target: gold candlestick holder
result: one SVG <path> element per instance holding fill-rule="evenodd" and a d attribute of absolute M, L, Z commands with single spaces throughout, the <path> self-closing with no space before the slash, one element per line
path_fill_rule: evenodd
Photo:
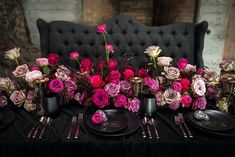
<path fill-rule="evenodd" d="M 142 92 L 143 88 L 143 78 L 139 77 L 132 77 L 128 80 L 130 80 L 132 87 L 131 95 L 134 97 L 140 96 Z"/>

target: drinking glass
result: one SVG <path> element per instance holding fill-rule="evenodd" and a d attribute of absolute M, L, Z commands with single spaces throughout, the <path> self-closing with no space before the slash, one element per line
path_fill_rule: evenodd
<path fill-rule="evenodd" d="M 143 95 L 142 111 L 142 112 L 145 116 L 152 117 L 156 114 L 156 104 L 155 95 L 153 94 L 147 94 Z"/>

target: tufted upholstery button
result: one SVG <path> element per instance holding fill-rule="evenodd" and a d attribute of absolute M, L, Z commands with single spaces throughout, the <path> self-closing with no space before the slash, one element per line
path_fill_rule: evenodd
<path fill-rule="evenodd" d="M 180 48 L 182 45 L 181 43 L 178 43 L 177 46 L 178 47 Z"/>
<path fill-rule="evenodd" d="M 92 42 L 91 41 L 90 46 L 94 46 L 94 43 Z"/>
<path fill-rule="evenodd" d="M 115 22 L 117 24 L 120 22 L 116 19 Z"/>
<path fill-rule="evenodd" d="M 133 32 L 136 34 L 140 33 L 139 32 L 137 29 Z"/>
<path fill-rule="evenodd" d="M 174 36 L 176 35 L 176 32 L 174 30 L 170 33 Z"/>
<path fill-rule="evenodd" d="M 56 31 L 59 33 L 62 34 L 64 32 L 60 29 Z"/>
<path fill-rule="evenodd" d="M 132 42 L 128 42 L 128 46 L 132 46 Z"/>
<path fill-rule="evenodd" d="M 79 46 L 83 44 L 82 43 L 81 41 L 77 41 L 77 45 Z"/>
<path fill-rule="evenodd" d="M 83 34 L 84 33 L 85 34 L 89 34 L 88 30 L 84 30 Z"/>
<path fill-rule="evenodd" d="M 168 43 L 165 43 L 165 46 L 168 47 L 170 46 L 170 43 L 166 42 Z"/>
<path fill-rule="evenodd" d="M 162 36 L 163 34 L 162 30 L 161 32 L 160 30 L 158 34 Z"/>
<path fill-rule="evenodd" d="M 119 46 L 121 44 L 119 43 L 121 42 L 117 41 L 116 40 L 115 45 Z"/>
<path fill-rule="evenodd" d="M 127 33 L 126 30 L 122 30 L 122 34 L 126 34 Z"/>
<path fill-rule="evenodd" d="M 110 29 L 109 34 L 113 34 L 113 30 L 111 30 Z"/>
<path fill-rule="evenodd" d="M 132 20 L 128 20 L 128 23 L 132 23 Z"/>
<path fill-rule="evenodd" d="M 140 44 L 141 46 L 145 46 L 145 42 L 141 42 Z"/>
<path fill-rule="evenodd" d="M 182 34 L 184 35 L 188 35 L 188 32 L 186 31 Z"/>
<path fill-rule="evenodd" d="M 151 35 L 151 31 L 148 30 L 146 33 L 149 35 L 150 33 Z"/>
<path fill-rule="evenodd" d="M 64 41 L 64 45 L 66 46 L 70 44 L 69 43 L 66 39 L 66 41 Z"/>
<path fill-rule="evenodd" d="M 75 32 L 75 30 L 73 29 L 70 31 L 73 35 Z"/>

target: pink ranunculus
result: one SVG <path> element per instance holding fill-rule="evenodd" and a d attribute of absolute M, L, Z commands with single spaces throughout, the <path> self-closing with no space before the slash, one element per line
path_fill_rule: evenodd
<path fill-rule="evenodd" d="M 121 81 L 120 82 L 120 87 L 121 91 L 125 91 L 123 92 L 130 90 L 131 89 L 131 85 L 129 81 L 127 80 L 123 80 Z"/>
<path fill-rule="evenodd" d="M 166 103 L 170 104 L 176 101 L 179 101 L 180 99 L 180 93 L 170 88 L 168 88 L 168 89 L 164 91 L 164 95 Z"/>
<path fill-rule="evenodd" d="M 2 95 L 1 97 L 0 95 L 0 107 L 2 108 L 6 107 L 8 103 L 7 100 L 6 96 Z"/>
<path fill-rule="evenodd" d="M 179 108 L 180 104 L 180 102 L 178 101 L 174 101 L 176 102 L 171 102 L 173 103 L 169 104 L 169 108 L 173 110 L 177 110 Z"/>
<path fill-rule="evenodd" d="M 101 79 L 101 75 L 100 74 L 96 74 L 91 76 L 90 77 L 90 83 L 93 88 L 99 88 L 103 86 L 104 84 L 103 80 Z"/>
<path fill-rule="evenodd" d="M 125 80 L 127 80 L 132 77 L 134 77 L 134 71 L 131 69 L 125 69 L 123 72 L 123 76 Z"/>
<path fill-rule="evenodd" d="M 190 95 L 186 94 L 187 95 L 182 95 L 181 98 L 181 100 L 180 100 L 182 104 L 182 107 L 188 107 L 186 108 L 190 107 L 191 103 L 192 103 L 192 99 Z"/>
<path fill-rule="evenodd" d="M 97 64 L 97 69 L 99 70 L 103 69 L 103 67 L 105 63 L 104 61 L 99 61 Z"/>
<path fill-rule="evenodd" d="M 179 69 L 183 69 L 187 66 L 188 62 L 189 61 L 185 58 L 180 58 L 178 62 L 177 63 Z"/>
<path fill-rule="evenodd" d="M 116 70 L 118 66 L 118 63 L 116 59 L 110 59 L 108 63 L 108 65 L 109 69 L 114 70 Z"/>
<path fill-rule="evenodd" d="M 105 85 L 104 89 L 110 96 L 114 97 L 118 95 L 120 91 L 120 85 L 115 83 L 109 83 Z"/>
<path fill-rule="evenodd" d="M 28 71 L 29 73 L 29 69 L 27 65 L 25 64 L 21 65 L 17 66 L 17 67 L 13 72 L 14 76 L 17 77 L 24 77 L 25 76 Z"/>
<path fill-rule="evenodd" d="M 71 53 L 70 51 L 69 58 L 73 60 L 79 59 L 78 58 L 79 56 L 79 52 L 77 51 L 72 51 Z"/>
<path fill-rule="evenodd" d="M 107 44 L 106 46 L 105 44 L 105 49 L 113 54 L 114 54 L 114 50 L 112 45 L 111 44 Z"/>
<path fill-rule="evenodd" d="M 48 61 L 50 65 L 54 65 L 58 64 L 59 59 L 59 55 L 56 53 L 51 53 L 47 56 L 48 60 Z"/>
<path fill-rule="evenodd" d="M 37 96 L 37 93 L 35 91 L 31 90 L 29 92 L 28 90 L 27 97 L 26 98 L 30 101 L 34 100 Z"/>
<path fill-rule="evenodd" d="M 72 73 L 71 72 L 68 68 L 63 65 L 60 65 L 58 69 L 56 69 L 56 71 L 55 75 L 57 79 L 64 80 L 70 79 L 70 76 L 68 76 Z"/>
<path fill-rule="evenodd" d="M 58 79 L 54 79 L 50 81 L 49 84 L 49 88 L 51 92 L 57 93 L 61 93 L 63 91 L 64 87 L 64 85 L 62 81 Z"/>
<path fill-rule="evenodd" d="M 14 104 L 15 105 L 18 107 L 21 107 L 25 100 L 25 95 L 23 91 L 19 90 L 20 91 L 17 90 L 15 91 L 11 94 L 10 99 Z"/>
<path fill-rule="evenodd" d="M 204 97 L 200 97 L 196 98 L 193 102 L 193 105 L 192 106 L 193 110 L 199 109 L 204 110 L 206 107 L 207 102 L 205 97 L 203 96 Z"/>
<path fill-rule="evenodd" d="M 36 70 L 40 71 L 40 67 L 38 66 L 32 66 L 31 69 L 31 71 Z"/>
<path fill-rule="evenodd" d="M 75 91 L 77 88 L 77 86 L 75 82 L 71 80 L 65 80 L 64 83 L 65 86 L 68 91 Z"/>
<path fill-rule="evenodd" d="M 144 68 L 140 68 L 139 70 L 138 68 L 138 77 L 142 77 L 143 78 L 149 76 L 147 71 L 148 70 Z"/>
<path fill-rule="evenodd" d="M 182 86 L 180 82 L 174 81 L 172 85 L 172 89 L 173 89 L 178 92 L 180 92 L 182 90 Z"/>
<path fill-rule="evenodd" d="M 160 91 L 159 91 L 155 94 L 156 100 L 156 102 L 158 106 L 162 106 L 166 104 L 164 96 L 162 92 Z"/>
<path fill-rule="evenodd" d="M 115 107 L 119 107 L 117 108 L 123 107 L 127 105 L 127 100 L 126 96 L 122 94 L 118 94 L 118 95 L 115 99 L 115 104 L 114 102 Z"/>
<path fill-rule="evenodd" d="M 36 61 L 37 64 L 42 67 L 44 66 L 48 66 L 49 64 L 48 58 L 37 58 Z"/>
<path fill-rule="evenodd" d="M 180 74 L 180 73 L 179 69 L 178 69 L 174 67 L 164 67 L 165 75 L 167 78 L 167 79 L 172 80 L 179 78 Z"/>
<path fill-rule="evenodd" d="M 141 103 L 139 99 L 135 97 L 135 98 L 130 101 L 128 105 L 128 110 L 132 112 L 138 112 L 140 108 L 140 105 Z"/>
<path fill-rule="evenodd" d="M 96 112 L 92 115 L 91 120 L 93 124 L 99 124 L 103 122 L 104 120 L 104 116 L 98 112 Z"/>
<path fill-rule="evenodd" d="M 199 96 L 204 96 L 204 95 L 206 91 L 205 81 L 201 78 L 197 78 L 197 79 L 193 81 L 191 87 L 194 92 L 195 93 Z"/>
<path fill-rule="evenodd" d="M 107 26 L 104 24 L 102 24 L 97 27 L 97 32 L 100 33 L 105 33 L 107 30 Z"/>
<path fill-rule="evenodd" d="M 29 72 L 25 75 L 25 79 L 26 81 L 31 83 L 38 79 L 41 79 L 43 77 L 42 72 L 37 70 L 34 70 Z"/>
<path fill-rule="evenodd" d="M 93 67 L 94 65 L 92 61 L 88 58 L 85 58 L 81 61 L 80 66 L 80 71 L 83 72 L 90 71 Z"/>
<path fill-rule="evenodd" d="M 157 61 L 158 66 L 163 67 L 165 67 L 168 66 L 166 67 L 170 66 L 170 65 L 173 60 L 171 57 L 159 57 L 158 56 Z"/>
<path fill-rule="evenodd" d="M 145 77 L 144 80 L 144 84 L 149 87 L 149 88 L 152 92 L 156 92 L 159 88 L 159 84 L 158 80 L 155 80 L 150 77 Z"/>
<path fill-rule="evenodd" d="M 121 75 L 119 71 L 117 70 L 111 70 L 109 74 L 106 79 L 107 82 L 118 83 L 121 77 Z"/>
<path fill-rule="evenodd" d="M 92 99 L 93 103 L 100 108 L 104 108 L 105 106 L 109 105 L 109 96 L 107 92 L 105 90 L 101 89 L 97 89 L 97 91 L 96 89 L 92 97 Z"/>

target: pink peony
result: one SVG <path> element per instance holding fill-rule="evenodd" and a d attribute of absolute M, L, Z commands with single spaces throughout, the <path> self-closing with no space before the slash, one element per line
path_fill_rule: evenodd
<path fill-rule="evenodd" d="M 75 51 L 71 52 L 70 51 L 69 58 L 73 60 L 79 59 L 78 58 L 79 56 L 79 52 Z"/>
<path fill-rule="evenodd" d="M 204 96 L 204 95 L 206 91 L 205 81 L 201 78 L 197 78 L 197 79 L 193 81 L 191 87 L 194 92 L 195 93 L 199 96 Z"/>
<path fill-rule="evenodd" d="M 88 58 L 85 58 L 81 61 L 80 66 L 80 71 L 83 72 L 90 71 L 93 67 L 94 66 L 92 61 Z"/>
<path fill-rule="evenodd" d="M 21 91 L 16 91 L 18 90 L 15 91 L 11 94 L 10 99 L 14 104 L 15 105 L 18 107 L 22 107 L 20 106 L 24 103 L 25 99 L 25 95 L 24 92 L 20 90 Z"/>
<path fill-rule="evenodd" d="M 164 67 L 165 75 L 167 78 L 167 79 L 172 80 L 179 78 L 180 74 L 180 73 L 179 69 L 178 69 L 174 67 Z"/>
<path fill-rule="evenodd" d="M 138 70 L 138 77 L 142 77 L 143 78 L 149 76 L 147 70 L 148 69 L 141 68 L 139 69 Z"/>
<path fill-rule="evenodd" d="M 42 67 L 44 66 L 48 66 L 49 64 L 48 58 L 37 58 L 36 61 L 37 64 Z"/>
<path fill-rule="evenodd" d="M 107 82 L 118 83 L 121 77 L 121 75 L 119 71 L 117 70 L 111 70 L 109 74 L 106 79 Z"/>
<path fill-rule="evenodd" d="M 178 62 L 177 63 L 179 69 L 183 69 L 187 66 L 188 62 L 189 61 L 185 58 L 180 58 Z"/>
<path fill-rule="evenodd" d="M 108 65 L 109 69 L 114 70 L 116 70 L 118 66 L 118 63 L 116 59 L 110 59 L 108 63 Z"/>
<path fill-rule="evenodd" d="M 14 76 L 17 77 L 24 77 L 29 70 L 28 66 L 25 64 L 21 65 L 17 66 L 17 67 L 13 72 Z"/>
<path fill-rule="evenodd" d="M 91 120 L 93 124 L 99 124 L 103 122 L 104 120 L 104 116 L 98 112 L 96 112 L 92 115 Z"/>
<path fill-rule="evenodd" d="M 186 94 L 187 95 L 182 95 L 181 98 L 181 100 L 180 100 L 182 104 L 182 107 L 190 107 L 191 103 L 192 103 L 192 99 L 190 95 Z"/>
<path fill-rule="evenodd" d="M 118 95 L 120 91 L 120 85 L 115 83 L 109 83 L 105 85 L 104 89 L 110 96 L 114 97 Z"/>
<path fill-rule="evenodd" d="M 120 81 L 120 89 L 123 91 L 127 91 L 131 89 L 131 85 L 129 81 L 125 80 L 121 80 L 123 81 Z"/>
<path fill-rule="evenodd" d="M 123 107 L 127 105 L 127 100 L 126 96 L 122 94 L 118 94 L 118 95 L 115 99 L 115 104 L 114 102 L 115 107 L 119 107 L 117 108 Z"/>
<path fill-rule="evenodd" d="M 29 72 L 25 75 L 25 79 L 27 82 L 31 82 L 31 83 L 38 79 L 40 79 L 44 76 L 42 76 L 42 72 L 37 70 L 34 70 Z"/>
<path fill-rule="evenodd" d="M 114 50 L 112 45 L 111 44 L 107 44 L 106 46 L 105 44 L 105 49 L 113 54 L 114 54 Z"/>
<path fill-rule="evenodd" d="M 173 89 L 178 92 L 180 92 L 182 88 L 182 86 L 180 82 L 174 81 L 172 85 L 172 89 Z"/>
<path fill-rule="evenodd" d="M 97 32 L 100 33 L 105 33 L 107 30 L 107 26 L 104 24 L 102 24 L 97 27 Z"/>
<path fill-rule="evenodd" d="M 75 82 L 71 80 L 65 80 L 64 83 L 65 86 L 68 91 L 75 91 L 77 88 L 77 86 Z"/>
<path fill-rule="evenodd" d="M 141 103 L 139 99 L 137 98 L 135 98 L 131 100 L 128 105 L 128 110 L 134 112 L 138 112 L 140 108 L 140 103 Z"/>
<path fill-rule="evenodd" d="M 7 100 L 6 96 L 2 95 L 1 97 L 0 95 L 0 107 L 2 108 L 6 107 L 8 103 Z"/>
<path fill-rule="evenodd" d="M 170 66 L 170 65 L 173 60 L 171 57 L 158 57 L 157 60 L 157 64 L 161 67 Z"/>
<path fill-rule="evenodd" d="M 104 108 L 105 106 L 109 105 L 109 96 L 105 90 L 101 89 L 97 89 L 97 91 L 96 89 L 92 97 L 92 99 L 93 103 L 100 108 Z"/>
<path fill-rule="evenodd" d="M 58 79 L 54 79 L 50 81 L 49 84 L 49 88 L 51 92 L 57 93 L 61 93 L 63 91 L 64 87 L 64 85 L 62 81 Z"/>
<path fill-rule="evenodd" d="M 125 71 L 124 69 L 123 76 L 125 80 L 126 80 L 132 77 L 134 77 L 134 71 L 131 69 L 126 69 Z"/>
<path fill-rule="evenodd" d="M 58 64 L 59 59 L 59 55 L 56 53 L 51 53 L 47 56 L 48 60 L 48 61 L 50 65 L 54 65 Z"/>
<path fill-rule="evenodd" d="M 103 86 L 104 84 L 103 80 L 101 79 L 101 75 L 99 74 L 94 74 L 96 75 L 92 75 L 90 78 L 90 83 L 93 88 L 99 88 Z"/>
<path fill-rule="evenodd" d="M 178 101 L 174 101 L 176 102 L 171 102 L 173 103 L 169 104 L 169 108 L 173 110 L 177 110 L 179 108 L 180 104 L 180 102 Z"/>
<path fill-rule="evenodd" d="M 150 90 L 154 92 L 156 92 L 159 88 L 159 84 L 158 80 L 155 80 L 150 77 L 145 77 L 144 80 L 144 84 L 149 87 Z"/>
<path fill-rule="evenodd" d="M 193 110 L 199 109 L 204 110 L 206 107 L 207 102 L 205 97 L 204 96 L 202 97 L 196 98 L 193 102 L 192 109 L 193 107 Z"/>

